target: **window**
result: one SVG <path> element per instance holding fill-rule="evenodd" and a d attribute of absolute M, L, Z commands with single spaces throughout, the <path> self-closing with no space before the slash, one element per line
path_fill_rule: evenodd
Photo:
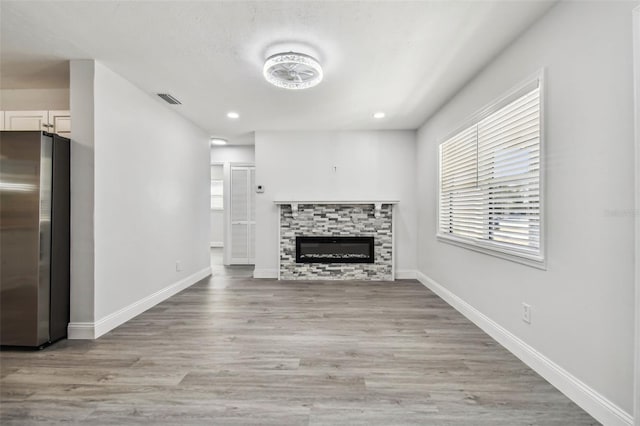
<path fill-rule="evenodd" d="M 540 93 L 541 79 L 537 78 L 501 101 L 491 106 L 470 125 L 441 144 L 439 155 L 439 215 L 438 238 L 505 257 L 538 262 L 543 262 L 541 197 L 542 191 L 541 154 L 541 108 Z"/>
<path fill-rule="evenodd" d="M 223 165 L 211 165 L 211 210 L 223 210 Z"/>

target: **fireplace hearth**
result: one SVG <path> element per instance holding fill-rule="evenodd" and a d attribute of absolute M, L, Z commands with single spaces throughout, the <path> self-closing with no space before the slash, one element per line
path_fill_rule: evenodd
<path fill-rule="evenodd" d="M 296 236 L 296 263 L 374 263 L 374 237 L 353 237 L 331 236 Z"/>

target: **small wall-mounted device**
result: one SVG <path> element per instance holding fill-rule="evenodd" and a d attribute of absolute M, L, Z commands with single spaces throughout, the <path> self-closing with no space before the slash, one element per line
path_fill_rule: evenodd
<path fill-rule="evenodd" d="M 263 185 L 256 185 L 256 193 L 264 193 L 264 189 Z"/>

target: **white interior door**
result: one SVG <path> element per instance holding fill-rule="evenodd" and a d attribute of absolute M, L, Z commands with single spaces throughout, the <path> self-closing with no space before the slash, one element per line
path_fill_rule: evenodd
<path fill-rule="evenodd" d="M 230 238 L 230 264 L 254 264 L 255 216 L 255 194 L 253 190 L 255 179 L 254 174 L 255 172 L 254 167 L 246 166 L 232 166 L 230 180 L 230 222 L 231 227 Z"/>

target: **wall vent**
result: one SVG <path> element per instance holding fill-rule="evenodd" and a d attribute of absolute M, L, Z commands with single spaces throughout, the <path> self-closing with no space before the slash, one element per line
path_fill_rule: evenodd
<path fill-rule="evenodd" d="M 180 104 L 182 103 L 169 94 L 160 93 L 156 94 L 161 98 L 168 103 L 173 105 Z"/>

